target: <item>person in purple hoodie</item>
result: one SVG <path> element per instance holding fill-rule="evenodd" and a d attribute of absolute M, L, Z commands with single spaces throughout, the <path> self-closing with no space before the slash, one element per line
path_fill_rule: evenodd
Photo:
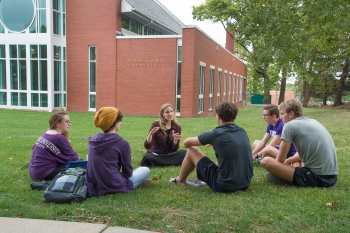
<path fill-rule="evenodd" d="M 150 169 L 146 167 L 139 167 L 134 170 L 131 164 L 131 152 L 129 143 L 115 132 L 120 130 L 120 128 L 123 116 L 119 110 L 113 107 L 102 107 L 96 114 L 94 120 L 94 125 L 104 131 L 88 138 L 88 161 L 85 179 L 89 194 L 96 196 L 124 192 L 133 192 L 134 189 L 142 184 L 147 185 L 151 184 L 152 181 L 147 179 L 150 173 Z"/>
<path fill-rule="evenodd" d="M 78 154 L 72 148 L 68 140 L 69 136 L 69 129 L 71 125 L 69 117 L 67 113 L 63 112 L 59 112 L 51 115 L 49 122 L 50 129 L 43 134 L 36 142 L 32 149 L 32 155 L 31 160 L 29 166 L 29 174 L 31 178 L 36 181 L 48 180 L 52 180 L 61 170 L 66 168 L 68 162 L 78 160 Z"/>

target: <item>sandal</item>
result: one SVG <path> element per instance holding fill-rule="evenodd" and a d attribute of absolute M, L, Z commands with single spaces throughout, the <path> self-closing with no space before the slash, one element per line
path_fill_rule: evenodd
<path fill-rule="evenodd" d="M 178 183 L 176 179 L 177 177 L 173 178 L 172 177 L 169 181 L 169 182 L 174 183 L 176 183 L 174 184 Z"/>

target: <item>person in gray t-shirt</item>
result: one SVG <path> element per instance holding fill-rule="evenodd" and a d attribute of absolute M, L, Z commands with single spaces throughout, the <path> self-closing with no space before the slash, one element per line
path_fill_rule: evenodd
<path fill-rule="evenodd" d="M 270 172 L 266 174 L 267 179 L 271 181 L 284 182 L 293 182 L 293 184 L 306 187 L 329 187 L 334 185 L 337 181 L 338 167 L 336 152 L 333 140 L 331 136 L 324 126 L 317 121 L 303 116 L 303 112 L 302 107 L 299 101 L 292 99 L 284 102 L 279 106 L 281 117 L 285 125 L 282 133 L 280 149 L 276 159 L 277 160 L 266 157 L 260 161 L 263 167 Z M 302 168 L 287 165 L 285 161 L 286 157 L 292 143 L 294 144 L 304 165 Z"/>

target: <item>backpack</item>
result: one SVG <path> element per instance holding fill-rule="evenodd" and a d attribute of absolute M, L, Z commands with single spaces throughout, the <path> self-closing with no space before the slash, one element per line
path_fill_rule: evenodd
<path fill-rule="evenodd" d="M 44 197 L 45 201 L 50 202 L 61 203 L 80 202 L 86 199 L 87 192 L 87 187 L 85 184 L 85 169 L 77 168 L 70 168 L 64 171 L 63 171 L 56 175 L 49 185 L 44 193 L 43 197 Z"/>

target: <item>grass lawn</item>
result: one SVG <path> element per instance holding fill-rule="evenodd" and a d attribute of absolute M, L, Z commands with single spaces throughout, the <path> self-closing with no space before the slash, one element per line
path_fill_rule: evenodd
<path fill-rule="evenodd" d="M 168 182 L 169 178 L 178 175 L 179 167 L 151 168 L 151 176 L 154 180 L 151 186 L 137 188 L 134 193 L 126 193 L 90 198 L 81 203 L 65 204 L 46 203 L 43 199 L 43 191 L 35 191 L 30 188 L 31 181 L 27 169 L 21 170 L 22 166 L 29 162 L 31 155 L 31 149 L 37 139 L 48 127 L 48 119 L 52 113 L 42 112 L 7 110 L 0 109 L 0 217 L 15 217 L 80 222 L 102 223 L 112 226 L 120 226 L 152 231 L 167 232 L 288 232 L 349 232 L 350 200 L 350 159 L 348 158 L 350 150 L 350 112 L 345 110 L 315 109 L 305 109 L 305 115 L 318 120 L 326 127 L 332 136 L 336 146 L 340 173 L 336 185 L 330 188 L 305 188 L 269 183 L 265 177 L 266 171 L 258 164 L 254 164 L 254 176 L 248 191 L 230 194 L 214 193 L 208 186 L 197 187 L 176 185 Z M 138 166 L 144 152 L 143 144 L 152 121 L 158 119 L 153 117 L 124 116 L 119 134 L 131 144 L 134 169 Z M 73 147 L 83 159 L 87 153 L 87 138 L 101 131 L 93 125 L 94 113 L 79 113 L 71 112 L 69 115 L 72 123 L 70 139 Z M 247 131 L 251 142 L 262 138 L 267 124 L 261 119 L 262 107 L 252 106 L 240 107 L 236 123 Z M 182 129 L 183 139 L 211 130 L 217 126 L 216 120 L 212 117 L 191 119 L 179 118 Z M 201 147 L 211 159 L 215 158 L 212 148 Z M 327 203 L 334 203 L 334 206 L 327 206 Z M 195 179 L 195 173 L 189 177 Z"/>

